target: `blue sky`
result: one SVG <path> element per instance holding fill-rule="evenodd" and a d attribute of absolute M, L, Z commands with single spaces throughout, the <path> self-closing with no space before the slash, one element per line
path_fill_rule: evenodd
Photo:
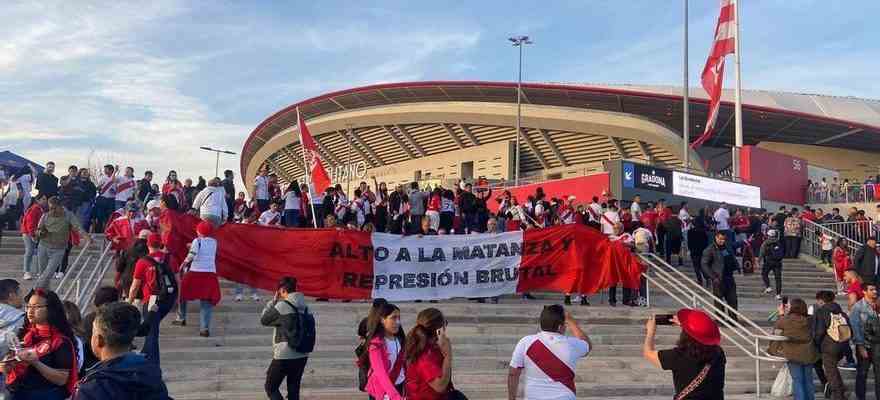
<path fill-rule="evenodd" d="M 201 144 L 239 151 L 248 134 L 263 119 L 284 106 L 324 92 L 381 82 L 424 80 L 516 80 L 516 52 L 505 39 L 514 34 L 529 34 L 535 43 L 525 49 L 524 81 L 546 82 L 681 84 L 682 0 L 504 2 L 494 1 L 425 2 L 389 1 L 376 2 L 228 1 L 8 1 L 0 9 L 0 150 L 10 149 L 41 163 L 52 159 L 61 165 L 111 162 L 135 167 L 138 175 L 148 167 L 161 176 L 175 168 L 184 176 L 213 175 L 214 156 L 197 149 Z M 880 98 L 880 28 L 868 17 L 880 15 L 880 2 L 873 0 L 822 1 L 802 0 L 743 0 L 742 8 L 743 88 Z M 709 47 L 718 10 L 718 0 L 690 0 L 690 81 L 695 87 Z M 226 157 L 220 166 L 238 171 L 238 157 Z"/>

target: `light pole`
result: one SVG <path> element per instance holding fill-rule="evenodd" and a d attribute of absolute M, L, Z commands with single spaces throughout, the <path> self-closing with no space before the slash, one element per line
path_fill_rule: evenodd
<path fill-rule="evenodd" d="M 519 186 L 520 162 L 520 147 L 521 125 L 521 121 L 522 73 L 522 56 L 524 44 L 525 45 L 533 43 L 528 36 L 515 36 L 508 39 L 512 43 L 514 47 L 518 47 L 519 58 L 518 59 L 518 73 L 517 96 L 517 107 L 516 130 L 516 138 L 515 145 L 516 149 L 515 158 L 515 186 Z"/>
<path fill-rule="evenodd" d="M 215 177 L 219 177 L 219 157 L 221 153 L 230 155 L 234 155 L 237 153 L 225 150 L 215 149 L 205 146 L 201 146 L 200 149 L 213 152 L 216 154 L 215 171 Z"/>

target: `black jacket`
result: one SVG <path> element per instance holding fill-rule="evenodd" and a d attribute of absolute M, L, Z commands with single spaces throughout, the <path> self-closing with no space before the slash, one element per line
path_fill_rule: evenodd
<path fill-rule="evenodd" d="M 38 196 L 42 196 L 44 195 L 48 197 L 56 196 L 58 193 L 58 185 L 59 181 L 56 176 L 45 173 L 40 173 L 37 177 L 35 188 L 39 191 Z"/>
<path fill-rule="evenodd" d="M 89 370 L 80 381 L 78 389 L 72 400 L 94 400 L 117 399 L 142 400 L 164 400 L 169 399 L 167 388 L 162 379 L 161 370 L 158 365 L 148 362 L 141 354 L 129 353 L 120 357 L 104 362 L 99 363 Z"/>
<path fill-rule="evenodd" d="M 460 208 L 461 212 L 467 214 L 471 214 L 477 212 L 477 198 L 472 192 L 462 191 L 460 195 Z"/>
<path fill-rule="evenodd" d="M 876 249 L 871 249 L 867 246 L 864 246 L 858 250 L 853 260 L 853 268 L 857 270 L 863 281 L 868 282 L 874 282 L 876 277 L 875 274 L 875 270 L 878 266 L 880 255 L 878 255 Z"/>
<path fill-rule="evenodd" d="M 830 325 L 831 314 L 835 314 L 844 313 L 840 305 L 836 303 L 828 303 L 815 310 L 812 317 L 813 323 L 812 332 L 813 338 L 813 342 L 817 347 L 821 349 L 821 345 L 824 339 L 827 335 L 827 331 Z M 848 324 L 849 320 L 844 312 Z"/>

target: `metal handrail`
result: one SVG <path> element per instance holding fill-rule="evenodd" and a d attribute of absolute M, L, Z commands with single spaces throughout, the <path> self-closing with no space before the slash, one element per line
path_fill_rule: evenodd
<path fill-rule="evenodd" d="M 102 268 L 100 263 L 96 264 L 95 270 L 93 271 L 92 276 L 94 276 L 96 271 L 100 269 L 100 274 L 98 274 L 96 280 L 91 277 L 87 280 L 81 296 L 77 300 L 77 304 L 80 309 L 85 310 L 87 307 L 89 301 L 100 286 L 103 279 L 109 269 L 113 264 L 113 257 L 107 259 Z"/>
<path fill-rule="evenodd" d="M 785 358 L 773 356 L 761 349 L 761 341 L 777 342 L 789 340 L 787 337 L 769 334 L 753 321 L 728 305 L 722 300 L 707 290 L 692 279 L 668 264 L 663 259 L 652 253 L 638 254 L 639 258 L 651 268 L 642 274 L 649 284 L 653 283 L 681 305 L 686 307 L 701 308 L 709 312 L 724 327 L 729 328 L 731 332 L 721 331 L 721 335 L 750 357 L 755 360 L 755 372 L 756 398 L 760 398 L 761 393 L 760 380 L 760 362 L 788 362 Z M 754 331 L 747 328 L 739 321 L 745 321 Z M 734 314 L 739 320 L 735 320 L 729 317 L 729 313 Z M 692 303 L 688 303 L 683 297 L 692 299 Z M 697 287 L 697 292 L 688 286 Z M 650 276 L 648 272 L 654 272 L 654 277 Z M 750 348 L 753 343 L 755 348 Z M 716 304 L 721 305 L 720 309 Z"/>
<path fill-rule="evenodd" d="M 81 288 L 82 283 L 81 278 L 89 265 L 86 261 L 76 272 L 75 276 L 72 270 L 67 273 L 58 286 L 57 291 L 63 300 L 69 300 L 78 284 Z M 110 252 L 111 244 L 107 243 L 104 248 L 95 264 L 95 269 L 105 260 Z M 67 279 L 70 275 L 74 275 L 69 285 L 65 286 Z M 76 293 L 78 297 L 80 293 Z"/>
<path fill-rule="evenodd" d="M 836 231 L 828 226 L 838 224 L 820 224 L 807 220 L 803 220 L 804 225 L 803 240 L 807 242 L 808 246 L 801 246 L 801 252 L 817 258 L 821 257 L 821 238 L 817 231 L 828 235 L 833 238 L 836 247 L 836 242 L 841 238 L 845 240 L 847 244 L 847 248 L 851 256 L 861 249 L 863 244 L 851 238 L 840 232 Z"/>

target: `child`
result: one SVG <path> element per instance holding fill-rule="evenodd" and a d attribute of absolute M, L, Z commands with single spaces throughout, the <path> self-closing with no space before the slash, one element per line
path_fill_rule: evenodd
<path fill-rule="evenodd" d="M 821 262 L 825 263 L 828 266 L 832 266 L 832 251 L 834 248 L 834 241 L 832 236 L 827 232 L 823 231 L 820 238 L 821 244 Z"/>

